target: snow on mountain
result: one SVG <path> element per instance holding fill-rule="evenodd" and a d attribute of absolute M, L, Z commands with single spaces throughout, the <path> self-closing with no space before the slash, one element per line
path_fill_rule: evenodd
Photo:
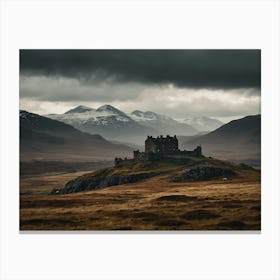
<path fill-rule="evenodd" d="M 108 105 L 104 105 L 95 110 L 95 109 L 88 107 L 83 106 L 79 106 L 66 112 L 63 114 L 51 114 L 47 116 L 53 119 L 61 121 L 74 126 L 80 126 L 78 125 L 88 124 L 92 123 L 96 125 L 108 125 L 116 121 L 125 122 L 129 122 L 131 119 L 125 114 L 112 106 Z"/>
<path fill-rule="evenodd" d="M 97 112 L 109 114 L 118 115 L 128 117 L 125 113 L 110 105 L 106 105 L 108 104 L 104 105 L 98 108 L 96 111 Z"/>
<path fill-rule="evenodd" d="M 190 117 L 183 120 L 182 123 L 184 123 L 190 125 L 199 131 L 212 131 L 218 128 L 224 124 L 224 123 L 219 120 L 203 116 L 201 117 Z"/>
<path fill-rule="evenodd" d="M 146 122 L 153 121 L 163 120 L 168 121 L 172 121 L 173 119 L 164 115 L 157 114 L 153 112 L 149 111 L 144 112 L 137 110 L 136 110 L 131 113 L 131 117 L 136 121 L 148 121 Z"/>
<path fill-rule="evenodd" d="M 95 110 L 95 109 L 87 107 L 88 108 L 81 113 L 81 106 L 79 106 L 63 114 L 51 114 L 46 116 L 48 117 L 69 124 L 82 131 L 94 134 L 100 134 L 105 137 L 111 139 L 123 141 L 141 142 L 147 135 L 155 132 L 152 128 L 143 126 L 134 120 L 129 116 L 123 112 L 114 107 L 110 105 L 104 105 Z"/>
<path fill-rule="evenodd" d="M 20 120 L 23 120 L 30 121 L 28 120 L 34 116 L 28 112 L 24 110 L 20 110 L 19 117 L 20 115 Z"/>
<path fill-rule="evenodd" d="M 64 113 L 66 114 L 81 113 L 83 113 L 89 111 L 93 111 L 94 109 L 89 107 L 80 105 L 80 106 L 75 107 L 75 108 L 70 110 Z"/>
<path fill-rule="evenodd" d="M 21 160 L 39 159 L 58 160 L 64 158 L 77 160 L 78 159 L 96 160 L 97 159 L 112 159 L 116 156 L 130 156 L 133 149 L 120 143 L 113 143 L 108 141 L 101 136 L 96 134 L 95 135 L 84 133 L 65 123 L 36 114 L 25 111 L 20 111 L 20 146 Z"/>
<path fill-rule="evenodd" d="M 142 125 L 153 128 L 154 129 L 160 133 L 158 134 L 168 134 L 189 135 L 193 135 L 197 133 L 196 129 L 195 129 L 191 126 L 187 124 L 181 123 L 167 116 L 159 114 L 149 111 L 144 112 L 137 110 L 135 111 L 134 111 L 130 114 L 131 118 Z"/>
<path fill-rule="evenodd" d="M 119 141 L 132 142 L 136 144 L 143 144 L 143 142 L 148 135 L 157 136 L 161 134 L 166 135 L 166 134 L 175 135 L 195 135 L 198 131 L 190 125 L 186 123 L 181 123 L 167 116 L 150 111 L 143 112 L 139 110 L 135 110 L 131 114 L 127 114 L 110 105 L 104 105 L 96 109 L 83 106 L 79 106 L 62 114 L 53 114 L 46 116 L 48 117 L 69 124 L 82 131 L 94 134 L 99 134 L 106 138 Z"/>

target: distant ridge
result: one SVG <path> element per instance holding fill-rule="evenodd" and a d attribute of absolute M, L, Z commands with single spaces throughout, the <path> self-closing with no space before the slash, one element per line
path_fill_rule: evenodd
<path fill-rule="evenodd" d="M 20 146 L 21 160 L 38 159 L 57 159 L 66 161 L 69 159 L 76 159 L 74 160 L 86 159 L 92 161 L 98 159 L 113 159 L 116 155 L 125 156 L 130 155 L 132 149 L 122 144 L 114 144 L 106 140 L 101 135 L 93 135 L 86 133 L 80 131 L 67 124 L 45 117 L 25 111 L 20 111 Z"/>
<path fill-rule="evenodd" d="M 183 122 L 190 125 L 196 129 L 200 132 L 208 131 L 212 131 L 222 126 L 224 123 L 219 120 L 211 118 L 204 116 L 200 117 L 193 117 L 184 119 Z"/>
<path fill-rule="evenodd" d="M 197 130 L 190 125 L 188 124 L 179 122 L 172 118 L 165 115 L 154 113 L 156 112 L 149 111 L 145 111 L 145 112 L 138 110 L 134 110 L 130 115 L 132 119 L 144 126 L 150 127 L 156 131 L 157 131 L 157 134 L 152 135 L 155 136 L 163 134 L 168 134 L 172 135 L 176 134 L 181 135 L 193 135 L 197 133 Z"/>
<path fill-rule="evenodd" d="M 261 115 L 255 115 L 251 116 L 247 116 L 238 120 L 234 120 L 222 126 L 214 131 L 202 136 L 194 137 L 190 139 L 182 140 L 181 145 L 186 148 L 191 147 L 197 144 L 201 144 L 206 155 L 208 155 L 230 160 L 245 160 L 260 161 L 261 133 Z"/>

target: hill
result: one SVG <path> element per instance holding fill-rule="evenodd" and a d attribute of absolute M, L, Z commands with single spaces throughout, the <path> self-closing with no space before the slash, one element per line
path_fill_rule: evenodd
<path fill-rule="evenodd" d="M 250 172 L 255 173 L 257 171 L 248 166 L 242 165 L 235 165 L 219 160 L 202 156 L 198 157 L 182 155 L 169 155 L 159 160 L 126 160 L 123 165 L 101 169 L 81 176 L 68 182 L 63 189 L 54 189 L 50 194 L 63 194 L 100 189 L 111 186 L 118 185 L 135 183 L 150 178 L 155 177 L 164 178 L 165 181 L 181 182 L 194 181 L 202 181 L 216 179 L 227 179 L 237 177 L 245 172 Z"/>
<path fill-rule="evenodd" d="M 82 132 L 65 123 L 25 111 L 20 111 L 20 149 L 21 161 L 33 159 L 61 160 L 65 161 L 72 160 L 85 160 L 112 159 L 116 156 L 126 156 L 130 154 L 132 149 L 124 145 L 111 143 L 99 135 L 93 135 Z"/>
<path fill-rule="evenodd" d="M 196 145 L 202 145 L 204 154 L 210 156 L 217 157 L 223 159 L 237 161 L 246 161 L 249 163 L 260 164 L 261 126 L 261 115 L 243 117 L 245 118 L 232 121 L 222 126 L 214 131 L 204 135 L 191 138 L 187 138 L 181 137 L 181 147 L 187 149 Z"/>

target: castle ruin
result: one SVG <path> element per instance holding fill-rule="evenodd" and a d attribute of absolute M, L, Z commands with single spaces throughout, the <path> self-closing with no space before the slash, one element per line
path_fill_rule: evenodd
<path fill-rule="evenodd" d="M 155 138 L 151 136 L 148 136 L 145 142 L 145 153 L 162 153 L 166 154 L 167 153 L 171 153 L 178 152 L 178 140 L 176 136 L 176 134 L 174 137 L 170 137 L 168 134 L 167 137 L 163 137 L 162 135 L 159 137 Z"/>
<path fill-rule="evenodd" d="M 141 152 L 137 150 L 133 152 L 133 160 L 145 160 L 160 159 L 167 156 L 178 155 L 183 155 L 199 157 L 202 156 L 202 150 L 201 146 L 197 146 L 194 150 L 190 151 L 185 150 L 181 151 L 178 147 L 178 140 L 176 135 L 173 137 L 168 135 L 164 138 L 162 135 L 157 137 L 147 136 L 147 139 L 145 141 L 145 152 Z M 126 159 L 119 158 L 115 158 L 115 166 L 119 166 L 123 164 L 128 161 L 132 161 L 125 158 Z"/>

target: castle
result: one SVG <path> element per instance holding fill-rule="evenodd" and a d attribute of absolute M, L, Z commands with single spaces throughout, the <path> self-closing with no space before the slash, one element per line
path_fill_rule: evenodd
<path fill-rule="evenodd" d="M 162 134 L 160 137 L 154 138 L 152 136 L 148 136 L 145 142 L 145 153 L 173 153 L 178 151 L 178 140 L 176 136 L 176 134 L 174 137 L 170 137 L 168 134 L 167 137 L 163 137 Z"/>
<path fill-rule="evenodd" d="M 134 157 L 133 160 L 143 160 L 147 159 L 149 160 L 156 159 L 160 159 L 167 156 L 174 155 L 185 155 L 198 157 L 202 156 L 202 150 L 201 146 L 197 146 L 193 151 L 179 150 L 178 145 L 178 140 L 176 136 L 172 137 L 168 135 L 165 137 L 161 136 L 156 137 L 148 136 L 145 142 L 145 152 L 141 152 L 137 150 L 133 152 Z M 126 159 L 119 158 L 115 158 L 115 166 L 119 166 L 128 161 L 127 157 Z"/>

